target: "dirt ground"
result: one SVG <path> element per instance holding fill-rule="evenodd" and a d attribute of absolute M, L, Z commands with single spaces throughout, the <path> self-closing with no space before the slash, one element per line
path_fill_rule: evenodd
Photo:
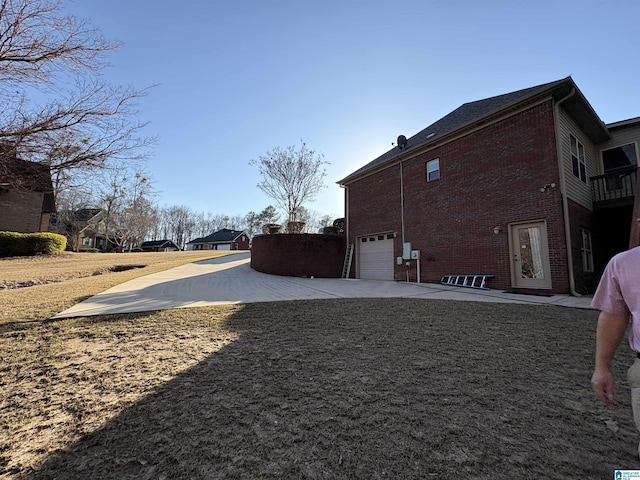
<path fill-rule="evenodd" d="M 596 312 L 569 308 L 408 299 L 341 299 L 182 309 L 179 319 L 173 311 L 40 322 L 11 322 L 0 325 L 0 478 L 47 479 L 416 479 L 438 478 L 598 479 L 613 478 L 614 469 L 640 469 L 637 457 L 638 434 L 633 426 L 624 374 L 632 355 L 624 345 L 615 362 L 618 402 L 606 409 L 595 398 L 590 387 Z"/>

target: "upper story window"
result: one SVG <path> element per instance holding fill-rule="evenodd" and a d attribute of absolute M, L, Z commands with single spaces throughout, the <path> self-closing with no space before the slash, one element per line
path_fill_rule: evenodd
<path fill-rule="evenodd" d="M 570 133 L 571 151 L 572 167 L 573 175 L 581 180 L 582 182 L 587 183 L 586 166 L 585 160 L 584 147 L 582 143 L 574 136 Z"/>
<path fill-rule="evenodd" d="M 601 152 L 602 156 L 603 166 L 605 174 L 609 173 L 613 173 L 622 169 L 629 167 L 637 166 L 638 162 L 638 156 L 635 142 L 624 145 L 604 150 Z"/>
<path fill-rule="evenodd" d="M 426 175 L 427 181 L 431 181 L 438 180 L 440 177 L 439 159 L 435 159 L 430 161 L 426 163 Z"/>

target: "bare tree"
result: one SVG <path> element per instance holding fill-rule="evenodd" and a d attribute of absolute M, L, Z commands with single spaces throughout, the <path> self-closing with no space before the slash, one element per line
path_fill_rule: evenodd
<path fill-rule="evenodd" d="M 331 215 L 326 214 L 321 216 L 318 222 L 318 226 L 321 227 L 325 227 L 332 226 L 333 218 Z"/>
<path fill-rule="evenodd" d="M 105 84 L 101 74 L 107 66 L 107 55 L 119 47 L 118 43 L 106 40 L 99 31 L 88 24 L 64 13 L 61 2 L 54 0 L 0 0 L 0 143 L 11 146 L 23 159 L 50 164 L 53 172 L 83 167 L 100 167 L 111 159 L 137 159 L 145 156 L 153 140 L 138 136 L 145 125 L 131 120 L 137 114 L 135 103 L 145 92 Z M 6 162 L 10 149 L 0 151 L 0 167 Z"/>
<path fill-rule="evenodd" d="M 262 179 L 257 185 L 262 190 L 276 202 L 287 213 L 289 221 L 295 221 L 298 209 L 306 202 L 314 199 L 321 189 L 325 187 L 324 180 L 326 173 L 323 166 L 327 164 L 323 155 L 307 148 L 305 143 L 301 142 L 301 148 L 297 150 L 294 145 L 286 148 L 277 147 L 257 160 L 252 160 L 250 164 L 257 165 Z"/>
<path fill-rule="evenodd" d="M 149 176 L 140 171 L 137 171 L 129 178 L 127 190 L 127 201 L 122 213 L 120 223 L 121 227 L 127 234 L 124 238 L 124 244 L 128 247 L 129 251 L 135 246 L 139 246 L 145 239 L 152 229 L 153 223 L 156 219 L 155 212 L 151 199 L 155 194 Z"/>
<path fill-rule="evenodd" d="M 105 248 L 109 250 L 109 243 L 116 236 L 112 231 L 117 231 L 118 227 L 114 226 L 117 222 L 118 213 L 122 206 L 126 194 L 123 185 L 123 178 L 113 173 L 111 177 L 100 189 L 99 194 L 99 203 L 102 207 L 105 213 L 104 222 L 104 232 L 106 241 Z"/>
<path fill-rule="evenodd" d="M 245 215 L 244 220 L 245 227 L 250 238 L 260 231 L 261 221 L 260 223 L 259 215 L 254 212 L 255 211 L 250 211 Z"/>
<path fill-rule="evenodd" d="M 165 227 L 163 228 L 164 238 L 172 240 L 183 249 L 186 243 L 192 237 L 196 227 L 194 212 L 186 205 L 166 207 L 162 209 L 162 216 Z"/>

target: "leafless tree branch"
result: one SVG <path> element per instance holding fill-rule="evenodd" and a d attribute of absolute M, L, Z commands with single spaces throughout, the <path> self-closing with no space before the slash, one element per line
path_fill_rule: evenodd
<path fill-rule="evenodd" d="M 0 0 L 0 144 L 7 145 L 12 149 L 0 149 L 0 165 L 9 158 L 9 153 L 17 152 L 22 159 L 49 164 L 53 172 L 81 168 L 101 168 L 110 160 L 145 158 L 155 139 L 141 136 L 146 123 L 134 121 L 137 115 L 136 104 L 147 93 L 130 88 L 116 87 L 105 83 L 100 74 L 107 65 L 107 54 L 119 47 L 119 43 L 106 40 L 97 29 L 64 13 L 61 2 L 54 0 Z"/>

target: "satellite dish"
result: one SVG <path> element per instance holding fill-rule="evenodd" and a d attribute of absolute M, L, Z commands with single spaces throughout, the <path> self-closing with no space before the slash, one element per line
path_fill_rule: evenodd
<path fill-rule="evenodd" d="M 407 138 L 403 135 L 399 135 L 397 139 L 397 144 L 400 150 L 403 150 L 406 146 L 407 142 Z"/>

